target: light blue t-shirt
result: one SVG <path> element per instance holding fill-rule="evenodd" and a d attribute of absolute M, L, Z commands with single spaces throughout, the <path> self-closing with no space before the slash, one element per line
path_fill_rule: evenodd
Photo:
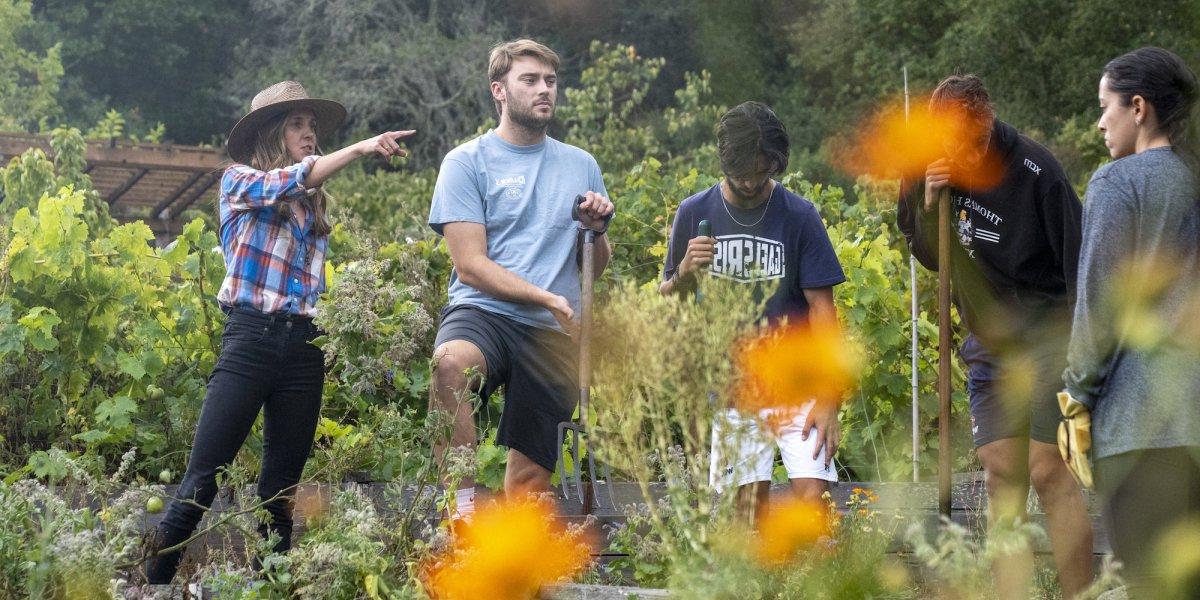
<path fill-rule="evenodd" d="M 484 224 L 486 230 L 488 258 L 536 286 L 566 298 L 578 315 L 580 296 L 580 278 L 575 255 L 578 223 L 571 219 L 571 210 L 576 196 L 592 191 L 608 197 L 599 167 L 593 157 L 583 150 L 547 137 L 543 142 L 532 146 L 517 146 L 506 142 L 490 129 L 486 134 L 467 142 L 448 153 L 442 163 L 436 183 L 428 223 L 440 235 L 446 222 L 468 222 Z M 562 330 L 549 311 L 541 307 L 498 300 L 467 285 L 452 270 L 448 293 L 450 305 L 469 304 L 537 327 Z"/>

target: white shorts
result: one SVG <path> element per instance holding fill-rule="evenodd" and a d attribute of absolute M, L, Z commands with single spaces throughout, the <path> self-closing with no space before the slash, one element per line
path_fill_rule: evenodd
<path fill-rule="evenodd" d="M 807 440 L 802 439 L 802 427 L 815 402 L 810 401 L 798 410 L 762 409 L 756 417 L 733 409 L 720 410 L 714 419 L 710 471 L 710 485 L 721 490 L 762 481 L 771 481 L 775 459 L 775 448 L 779 447 L 789 479 L 808 478 L 836 482 L 838 477 L 832 461 L 826 467 L 824 447 L 813 459 L 817 439 L 815 427 L 811 430 Z M 766 423 L 772 420 L 781 420 L 776 427 L 768 427 Z"/>

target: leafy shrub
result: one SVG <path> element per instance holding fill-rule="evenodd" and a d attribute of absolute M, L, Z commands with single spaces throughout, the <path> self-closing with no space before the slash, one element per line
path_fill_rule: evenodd
<path fill-rule="evenodd" d="M 0 410 L 5 415 L 4 460 L 10 463 L 34 450 L 53 446 L 115 458 L 133 443 L 152 455 L 176 450 L 189 440 L 207 376 L 215 359 L 221 315 L 211 301 L 224 273 L 220 257 L 212 252 L 217 237 L 193 222 L 173 245 L 156 251 L 148 244 L 154 237 L 146 225 L 139 222 L 113 228 L 105 235 L 93 235 L 87 223 L 87 193 L 67 187 L 43 194 L 33 211 L 27 206 L 16 211 L 12 223 L 12 237 L 0 266 L 0 328 L 6 335 L 0 350 L 0 370 L 11 384 L 0 393 Z"/>

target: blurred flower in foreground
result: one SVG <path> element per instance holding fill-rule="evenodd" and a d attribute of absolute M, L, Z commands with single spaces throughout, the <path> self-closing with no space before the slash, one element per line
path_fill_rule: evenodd
<path fill-rule="evenodd" d="M 819 402 L 839 403 L 856 384 L 859 363 L 857 354 L 848 347 L 836 323 L 813 322 L 775 328 L 742 344 L 737 351 L 737 365 L 741 376 L 735 396 L 738 408 L 747 412 L 767 408 L 798 408 L 814 398 Z"/>
<path fill-rule="evenodd" d="M 331 489 L 320 487 L 300 486 L 296 491 L 294 501 L 294 513 L 298 516 L 303 516 L 307 521 L 318 519 L 325 515 L 329 511 Z"/>
<path fill-rule="evenodd" d="M 937 160 L 971 154 L 970 148 L 982 148 L 990 133 L 991 122 L 983 123 L 956 105 L 946 105 L 930 110 L 928 95 L 916 95 L 906 117 L 903 99 L 888 102 L 861 124 L 851 143 L 835 152 L 835 163 L 844 171 L 855 176 L 867 176 L 877 179 L 903 178 L 910 181 L 924 179 L 926 168 Z M 972 189 L 991 188 L 999 184 L 1004 172 L 1003 163 L 996 156 L 984 155 L 975 163 L 955 162 L 951 170 L 952 181 L 957 185 Z"/>
<path fill-rule="evenodd" d="M 536 597 L 540 588 L 575 575 L 586 567 L 590 559 L 589 543 L 581 534 L 571 532 L 555 521 L 551 510 L 541 503 L 532 500 L 492 504 L 480 509 L 471 520 L 457 527 L 452 547 L 427 566 L 427 588 L 432 597 L 441 600 L 470 600 L 486 598 L 500 600 L 522 600 Z"/>
<path fill-rule="evenodd" d="M 1123 340 L 1131 347 L 1141 350 L 1149 350 L 1175 337 L 1178 332 L 1172 328 L 1169 321 L 1164 319 L 1163 302 L 1180 282 L 1184 262 L 1171 252 L 1157 255 L 1141 255 L 1128 258 L 1120 264 L 1111 280 L 1111 297 L 1107 299 L 1113 308 L 1116 318 L 1116 329 Z"/>
<path fill-rule="evenodd" d="M 1173 527 L 1163 534 L 1158 543 L 1159 568 L 1164 578 L 1165 589 L 1161 590 L 1163 598 L 1190 598 L 1200 585 L 1200 547 L 1195 543 L 1200 537 L 1200 522 L 1192 518 Z"/>
<path fill-rule="evenodd" d="M 755 540 L 754 554 L 759 563 L 766 567 L 777 567 L 786 564 L 800 551 L 812 547 L 821 537 L 829 535 L 831 514 L 826 505 L 819 502 L 809 502 L 792 499 L 773 505 L 763 518 L 758 522 Z"/>

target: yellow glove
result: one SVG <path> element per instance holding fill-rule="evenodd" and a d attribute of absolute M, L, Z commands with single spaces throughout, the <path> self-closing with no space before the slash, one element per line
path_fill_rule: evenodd
<path fill-rule="evenodd" d="M 1059 426 L 1057 439 L 1061 456 L 1079 484 L 1089 489 L 1093 488 L 1092 472 L 1088 454 L 1091 446 L 1091 418 L 1089 408 L 1075 400 L 1067 391 L 1057 393 L 1057 398 L 1063 417 Z"/>

